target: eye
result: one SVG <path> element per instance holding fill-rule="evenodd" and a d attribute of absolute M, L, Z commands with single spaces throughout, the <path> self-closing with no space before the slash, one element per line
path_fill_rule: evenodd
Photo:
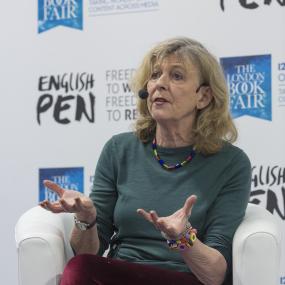
<path fill-rule="evenodd" d="M 178 80 L 183 80 L 184 79 L 184 75 L 180 72 L 178 72 L 176 71 L 172 73 L 172 78 L 175 80 L 180 81 Z"/>
<path fill-rule="evenodd" d="M 155 71 L 151 74 L 150 78 L 154 80 L 159 78 L 161 74 L 161 72 L 159 71 Z"/>

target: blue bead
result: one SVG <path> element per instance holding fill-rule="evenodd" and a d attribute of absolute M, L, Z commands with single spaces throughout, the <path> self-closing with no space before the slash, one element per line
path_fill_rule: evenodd
<path fill-rule="evenodd" d="M 162 166 L 164 164 L 164 160 L 160 159 L 159 162 Z"/>

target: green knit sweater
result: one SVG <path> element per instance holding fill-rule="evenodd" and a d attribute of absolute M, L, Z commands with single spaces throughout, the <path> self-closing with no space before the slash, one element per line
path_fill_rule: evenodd
<path fill-rule="evenodd" d="M 231 246 L 234 233 L 243 218 L 248 201 L 250 191 L 251 169 L 249 160 L 245 153 L 239 148 L 227 143 L 218 153 L 207 156 L 197 153 L 193 160 L 180 169 L 169 171 L 163 169 L 153 155 L 151 143 L 144 144 L 132 133 L 124 133 L 112 137 L 105 145 L 97 165 L 94 182 L 94 186 L 90 196 L 96 206 L 98 214 L 98 229 L 100 240 L 100 255 L 110 246 L 109 256 L 127 261 L 152 265 L 175 270 L 189 272 L 190 270 L 184 262 L 179 252 L 169 250 L 165 240 L 154 226 L 136 213 L 136 209 L 155 210 L 159 216 L 168 216 L 183 206 L 186 198 L 194 193 L 198 198 L 189 220 L 193 227 L 198 230 L 198 238 L 207 245 L 220 251 L 231 268 Z M 167 148 L 158 146 L 158 154 L 168 163 L 175 163 L 183 161 L 191 151 L 193 147 Z"/>

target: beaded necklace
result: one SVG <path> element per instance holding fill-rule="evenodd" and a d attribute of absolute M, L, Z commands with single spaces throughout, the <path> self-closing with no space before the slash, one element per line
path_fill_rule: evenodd
<path fill-rule="evenodd" d="M 167 165 L 163 159 L 161 159 L 157 151 L 157 147 L 156 138 L 154 138 L 152 144 L 153 153 L 156 159 L 163 168 L 170 171 L 170 170 L 174 170 L 182 167 L 192 160 L 194 157 L 196 153 L 193 149 L 188 157 L 183 161 L 182 162 L 170 165 Z"/>

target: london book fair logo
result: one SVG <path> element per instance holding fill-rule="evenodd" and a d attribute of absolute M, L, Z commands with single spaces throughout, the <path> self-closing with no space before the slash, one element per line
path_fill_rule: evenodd
<path fill-rule="evenodd" d="M 276 3 L 280 5 L 281 6 L 285 6 L 285 0 L 263 0 L 263 3 L 262 1 L 244 0 L 239 0 L 239 2 L 240 6 L 246 9 L 254 10 L 263 6 L 269 6 Z M 220 0 L 220 6 L 223 11 L 225 11 L 225 4 L 227 1 L 225 0 Z M 230 1 L 229 1 L 228 0 L 229 4 L 233 3 Z"/>
<path fill-rule="evenodd" d="M 239 57 L 221 58 L 221 63 L 223 67 L 230 95 L 230 107 L 233 118 L 237 118 L 245 115 L 267 120 L 272 120 L 272 105 L 271 82 L 271 55 L 257 55 L 255 56 L 247 56 Z"/>
<path fill-rule="evenodd" d="M 84 73 L 67 73 L 55 75 L 43 75 L 38 78 L 38 91 L 40 96 L 38 98 L 36 111 L 37 122 L 40 126 L 43 122 L 43 118 L 54 121 L 59 124 L 69 124 L 75 121 L 79 122 L 83 120 L 89 123 L 95 123 L 95 108 L 96 98 L 93 91 L 95 79 L 93 73 L 82 72 Z"/>
<path fill-rule="evenodd" d="M 43 168 L 39 169 L 39 201 L 48 200 L 51 202 L 55 202 L 59 198 L 57 194 L 44 186 L 43 181 L 46 180 L 50 180 L 58 184 L 61 188 L 78 191 L 84 194 L 84 171 L 83 167 L 69 167 L 67 168 Z"/>
<path fill-rule="evenodd" d="M 82 4 L 83 0 L 38 0 L 38 32 L 41 33 L 48 30 L 58 26 L 64 26 L 73 28 L 81 30 L 83 29 L 83 8 Z"/>

